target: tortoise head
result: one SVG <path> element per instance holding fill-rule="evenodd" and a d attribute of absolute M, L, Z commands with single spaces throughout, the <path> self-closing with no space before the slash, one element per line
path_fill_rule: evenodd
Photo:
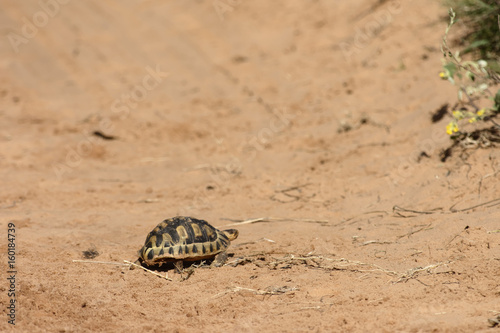
<path fill-rule="evenodd" d="M 229 230 L 224 230 L 222 231 L 225 235 L 231 241 L 235 240 L 238 236 L 239 234 L 238 230 L 234 229 L 227 229 Z"/>

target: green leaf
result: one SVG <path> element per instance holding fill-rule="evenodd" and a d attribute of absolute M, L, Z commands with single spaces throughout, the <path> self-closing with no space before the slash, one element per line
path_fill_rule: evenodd
<path fill-rule="evenodd" d="M 478 40 L 473 42 L 461 52 L 464 54 L 468 53 L 480 47 L 487 45 L 488 45 L 491 43 L 487 40 Z"/>
<path fill-rule="evenodd" d="M 494 99 L 495 103 L 495 108 L 498 113 L 500 110 L 500 89 L 499 89 L 496 94 Z"/>
<path fill-rule="evenodd" d="M 457 67 L 454 63 L 450 62 L 446 64 L 443 67 L 448 77 L 453 78 L 457 71 Z"/>
<path fill-rule="evenodd" d="M 480 5 L 477 7 L 488 10 L 493 10 L 494 8 L 495 7 L 491 6 L 488 4 L 480 0 L 476 0 L 476 5 Z"/>

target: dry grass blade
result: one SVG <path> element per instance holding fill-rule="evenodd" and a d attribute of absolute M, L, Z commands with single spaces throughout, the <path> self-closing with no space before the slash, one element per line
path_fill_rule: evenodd
<path fill-rule="evenodd" d="M 398 280 L 393 282 L 394 283 L 405 282 L 409 280 L 410 279 L 415 278 L 417 273 L 425 271 L 428 271 L 430 274 L 430 270 L 441 266 L 446 264 L 450 264 L 452 262 L 439 262 L 441 263 L 433 264 L 423 267 L 418 267 L 410 269 L 406 272 L 402 274 L 400 274 L 400 276 Z"/>
<path fill-rule="evenodd" d="M 264 217 L 259 217 L 261 218 L 250 219 L 241 221 L 239 220 L 225 218 L 225 220 L 233 221 L 240 221 L 238 222 L 229 224 L 221 226 L 220 225 L 221 229 L 223 227 L 236 226 L 255 223 L 262 222 L 287 222 L 285 221 L 295 222 L 316 223 L 325 225 L 329 223 L 329 221 L 327 220 L 304 219 L 290 218 L 265 217 Z"/>
<path fill-rule="evenodd" d="M 137 267 L 144 270 L 163 279 L 165 279 L 171 281 L 172 281 L 172 279 L 168 277 L 168 273 L 164 274 L 166 275 L 164 276 L 158 273 L 152 271 L 140 265 L 138 265 L 129 261 L 125 260 L 124 261 L 128 266 L 132 266 Z"/>
<path fill-rule="evenodd" d="M 397 238 L 400 239 L 404 237 L 408 237 L 409 238 L 410 236 L 419 232 L 433 229 L 432 224 L 431 222 L 430 224 L 426 225 L 421 228 L 416 230 L 412 230 L 409 232 L 403 235 L 398 236 Z"/>
<path fill-rule="evenodd" d="M 355 219 L 362 216 L 372 214 L 381 214 L 386 215 L 390 214 L 386 211 L 368 211 L 346 219 L 342 219 L 342 221 L 334 226 L 338 226 Z"/>
<path fill-rule="evenodd" d="M 276 241 L 266 238 L 260 238 L 260 239 L 253 241 L 245 242 L 233 245 L 233 248 L 237 248 L 248 245 L 253 244 L 255 244 L 263 241 L 271 243 L 276 243 Z"/>
<path fill-rule="evenodd" d="M 479 181 L 478 186 L 478 198 L 482 197 L 481 196 L 481 190 L 482 184 L 484 180 L 490 177 L 496 177 L 496 176 L 499 172 L 498 170 L 497 172 L 488 174 L 483 176 Z M 493 165 L 492 168 L 494 169 Z"/>
<path fill-rule="evenodd" d="M 488 205 L 488 208 L 495 206 L 499 204 L 500 204 L 500 198 L 498 198 L 493 200 L 492 200 L 476 205 L 467 208 L 461 209 L 454 209 L 454 207 L 459 203 L 457 203 L 452 206 L 451 206 L 449 210 L 454 213 L 457 212 L 462 212 L 474 209 L 480 207 Z"/>
<path fill-rule="evenodd" d="M 82 263 L 102 264 L 109 265 L 114 265 L 131 267 L 132 266 L 140 268 L 152 274 L 167 280 L 171 281 L 173 280 L 168 277 L 168 273 L 164 276 L 155 272 L 152 271 L 140 265 L 138 265 L 129 261 L 125 260 L 124 259 L 124 263 L 112 262 L 97 261 L 87 260 L 73 260 L 73 262 Z"/>
<path fill-rule="evenodd" d="M 288 203 L 290 202 L 309 199 L 315 196 L 315 194 L 308 196 L 302 193 L 302 188 L 306 187 L 312 183 L 308 183 L 306 184 L 289 187 L 285 189 L 275 191 L 275 193 L 270 198 L 271 200 L 276 201 L 282 203 Z"/>
<path fill-rule="evenodd" d="M 488 319 L 488 322 L 491 328 L 492 327 L 500 326 L 500 314 L 497 315 L 497 316 Z M 496 311 L 492 311 L 497 313 L 499 313 Z"/>
<path fill-rule="evenodd" d="M 394 242 L 386 241 L 370 240 L 371 241 L 367 241 L 361 244 L 363 246 L 374 244 L 391 244 Z"/>
<path fill-rule="evenodd" d="M 245 292 L 249 292 L 256 295 L 274 295 L 285 294 L 283 293 L 299 290 L 297 287 L 293 287 L 281 286 L 282 287 L 272 286 L 268 287 L 264 290 L 258 289 L 254 289 L 236 286 L 224 292 L 214 295 L 213 298 L 216 298 L 232 292 L 235 293 L 243 291 Z"/>
<path fill-rule="evenodd" d="M 320 256 L 297 256 L 292 255 L 278 259 L 268 264 L 268 265 L 275 269 L 279 265 L 286 265 L 297 264 L 294 262 L 302 262 L 310 267 L 322 269 L 330 271 L 335 270 L 342 270 L 356 272 L 361 272 L 365 273 L 370 272 L 382 272 L 392 276 L 398 276 L 397 272 L 385 269 L 375 264 L 366 263 L 358 261 L 349 260 L 344 258 L 336 259 Z M 368 266 L 374 269 L 361 269 L 360 266 Z M 332 263 L 330 265 L 324 264 L 323 260 Z M 312 265 L 313 262 L 315 266 Z"/>
<path fill-rule="evenodd" d="M 441 266 L 451 264 L 450 261 L 433 264 L 423 267 L 417 267 L 409 269 L 404 272 L 399 272 L 387 269 L 372 263 L 367 263 L 359 261 L 342 258 L 337 259 L 325 257 L 320 255 L 314 255 L 296 256 L 292 254 L 281 258 L 274 258 L 274 261 L 265 263 L 265 266 L 271 269 L 290 268 L 291 265 L 304 265 L 309 268 L 326 270 L 329 271 L 346 271 L 358 273 L 365 273 L 360 277 L 360 279 L 371 273 L 381 272 L 397 279 L 390 282 L 394 283 L 405 282 L 411 279 L 415 279 L 420 272 L 428 272 L 429 274 L 433 274 L 431 270 Z M 252 260 L 252 258 L 244 258 L 245 262 L 261 262 L 262 259 L 256 260 Z"/>
<path fill-rule="evenodd" d="M 496 206 L 500 204 L 500 198 L 492 200 L 479 204 L 469 207 L 462 209 L 454 209 L 460 203 L 455 203 L 449 208 L 449 212 L 442 212 L 445 213 L 452 213 L 463 212 L 477 208 L 485 206 L 489 208 Z M 443 208 L 436 208 L 431 210 L 425 211 L 421 211 L 408 209 L 397 206 L 393 206 L 393 211 L 397 216 L 407 218 L 417 216 L 415 215 L 407 215 L 400 213 L 403 212 L 418 214 L 432 214 L 436 213 Z"/>
<path fill-rule="evenodd" d="M 397 215 L 401 217 L 412 217 L 415 215 L 405 215 L 400 212 L 404 212 L 411 213 L 420 214 L 434 214 L 443 209 L 441 208 L 436 208 L 431 210 L 423 211 L 413 210 L 400 207 L 396 205 L 396 206 L 393 207 L 393 212 Z"/>
<path fill-rule="evenodd" d="M 240 225 L 249 224 L 260 222 L 267 222 L 267 219 L 265 218 L 255 218 L 257 219 L 253 219 L 243 220 L 243 221 L 231 224 L 229 224 L 221 226 L 221 227 L 234 226 Z"/>
<path fill-rule="evenodd" d="M 130 265 L 122 263 L 116 262 L 106 262 L 102 261 L 84 260 L 72 260 L 72 262 L 79 263 L 87 263 L 98 264 L 113 265 L 124 266 L 128 266 Z"/>

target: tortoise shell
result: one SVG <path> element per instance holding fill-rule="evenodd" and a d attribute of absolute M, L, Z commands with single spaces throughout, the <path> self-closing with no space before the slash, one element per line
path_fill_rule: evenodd
<path fill-rule="evenodd" d="M 215 228 L 205 221 L 195 218 L 178 216 L 173 218 L 167 219 L 158 224 L 147 236 L 144 245 L 138 252 L 139 260 L 148 265 L 154 265 L 160 263 L 172 261 L 194 261 L 211 258 L 226 250 L 230 244 L 230 242 L 238 237 L 238 230 L 232 229 L 222 231 Z"/>

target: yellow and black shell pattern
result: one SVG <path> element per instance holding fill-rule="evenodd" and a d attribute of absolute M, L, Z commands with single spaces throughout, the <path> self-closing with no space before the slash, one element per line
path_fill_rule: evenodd
<path fill-rule="evenodd" d="M 154 228 L 147 236 L 144 246 L 138 251 L 139 259 L 148 265 L 152 265 L 163 262 L 183 260 L 184 261 L 194 261 L 211 258 L 227 249 L 230 244 L 230 241 L 236 239 L 238 235 L 238 231 L 234 229 L 226 230 L 222 231 L 215 228 L 205 221 L 195 218 L 178 216 L 163 221 Z"/>

